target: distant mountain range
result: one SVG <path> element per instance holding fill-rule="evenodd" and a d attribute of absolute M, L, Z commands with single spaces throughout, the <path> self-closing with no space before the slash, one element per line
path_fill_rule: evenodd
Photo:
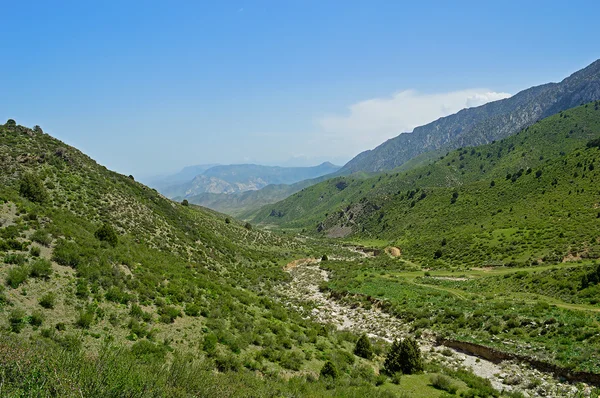
<path fill-rule="evenodd" d="M 165 179 L 159 184 L 153 184 L 165 196 L 176 199 L 192 198 L 204 194 L 212 194 L 212 195 L 241 193 L 249 191 L 257 191 L 269 185 L 293 184 L 300 181 L 314 179 L 338 171 L 341 167 L 325 162 L 319 165 L 311 167 L 288 167 L 266 166 L 250 164 L 204 166 L 190 166 L 169 178 Z M 193 172 L 199 173 L 192 176 Z M 182 178 L 188 178 L 182 182 Z M 174 183 L 169 184 L 169 180 Z"/>
<path fill-rule="evenodd" d="M 412 133 L 405 133 L 387 141 L 375 148 L 361 153 L 346 164 L 337 174 L 346 175 L 360 171 L 367 172 L 378 172 L 393 169 L 424 153 L 442 149 L 453 149 L 468 146 L 482 145 L 514 134 L 541 119 L 581 104 L 600 99 L 600 59 L 587 67 L 573 74 L 559 83 L 550 83 L 530 88 L 506 99 L 489 103 L 482 106 L 462 110 L 450 116 L 441 118 L 431 123 L 414 129 Z"/>

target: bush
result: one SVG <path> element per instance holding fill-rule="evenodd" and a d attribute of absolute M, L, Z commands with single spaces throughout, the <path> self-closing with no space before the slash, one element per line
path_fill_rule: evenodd
<path fill-rule="evenodd" d="M 291 350 L 293 351 L 289 351 L 282 355 L 280 363 L 284 368 L 296 371 L 299 371 L 304 361 L 305 357 L 304 353 L 300 351 L 296 350 Z"/>
<path fill-rule="evenodd" d="M 412 374 L 423 370 L 423 365 L 420 350 L 416 341 L 411 338 L 406 338 L 401 341 L 394 341 L 386 358 L 384 365 L 384 370 L 388 375 L 392 375 L 397 372 L 401 372 L 404 374 Z"/>
<path fill-rule="evenodd" d="M 48 199 L 48 195 L 44 186 L 39 178 L 32 174 L 28 173 L 23 175 L 20 182 L 19 191 L 20 195 L 28 199 L 33 202 L 39 203 L 43 203 Z"/>
<path fill-rule="evenodd" d="M 25 316 L 25 312 L 23 310 L 19 309 L 15 309 L 10 312 L 10 313 L 8 318 L 11 330 L 16 333 L 19 333 L 22 329 L 25 324 L 24 320 Z"/>
<path fill-rule="evenodd" d="M 195 317 L 199 315 L 200 311 L 200 307 L 197 304 L 193 303 L 189 303 L 191 304 L 187 304 L 184 311 L 186 315 Z"/>
<path fill-rule="evenodd" d="M 27 263 L 27 259 L 24 255 L 20 254 L 9 254 L 4 257 L 4 263 L 9 264 L 19 265 L 23 265 Z"/>
<path fill-rule="evenodd" d="M 189 203 L 187 199 L 184 199 L 181 203 L 182 205 L 187 207 L 188 205 L 189 207 Z"/>
<path fill-rule="evenodd" d="M 600 138 L 596 138 L 598 139 L 593 139 L 589 141 L 588 142 L 586 145 L 588 148 L 594 148 L 592 147 L 600 148 Z"/>
<path fill-rule="evenodd" d="M 447 377 L 443 375 L 433 375 L 430 380 L 433 387 L 440 390 L 446 391 L 451 394 L 455 394 L 458 389 L 455 385 L 452 384 L 451 380 Z"/>
<path fill-rule="evenodd" d="M 105 294 L 105 298 L 110 301 L 118 303 L 125 304 L 129 303 L 130 300 L 131 302 L 131 296 L 120 288 L 116 286 L 113 286 L 109 288 Z"/>
<path fill-rule="evenodd" d="M 108 223 L 105 223 L 95 232 L 95 236 L 98 240 L 107 242 L 113 247 L 117 245 L 118 241 L 118 236 L 114 228 Z"/>
<path fill-rule="evenodd" d="M 321 377 L 326 378 L 336 379 L 338 376 L 338 371 L 336 367 L 331 361 L 327 361 L 324 365 L 320 371 L 320 373 Z"/>
<path fill-rule="evenodd" d="M 252 230 L 252 225 L 250 223 L 246 222 L 244 226 L 247 230 Z"/>
<path fill-rule="evenodd" d="M 165 306 L 160 309 L 159 313 L 161 316 L 160 318 L 161 322 L 166 323 L 173 323 L 176 318 L 180 316 L 181 316 L 181 312 L 177 307 L 171 306 Z"/>
<path fill-rule="evenodd" d="M 48 279 L 51 275 L 53 271 L 52 269 L 51 262 L 45 259 L 36 259 L 31 266 L 30 272 L 30 276 L 36 278 L 41 278 Z"/>
<path fill-rule="evenodd" d="M 39 303 L 43 308 L 50 309 L 54 308 L 55 302 L 55 296 L 53 293 L 49 292 L 44 295 L 40 298 Z"/>
<path fill-rule="evenodd" d="M 39 257 L 41 254 L 41 250 L 40 248 L 36 246 L 32 246 L 30 249 L 30 253 L 32 257 Z"/>
<path fill-rule="evenodd" d="M 364 333 L 358 340 L 355 346 L 354 350 L 354 354 L 358 356 L 369 360 L 373 357 L 373 353 L 371 344 L 369 338 Z"/>
<path fill-rule="evenodd" d="M 35 311 L 30 317 L 30 324 L 37 327 L 41 326 L 43 322 L 43 315 L 41 312 L 37 311 Z"/>
<path fill-rule="evenodd" d="M 18 266 L 10 269 L 7 274 L 6 281 L 7 285 L 14 289 L 18 288 L 22 283 L 26 281 L 29 275 L 29 268 L 26 266 Z"/>
<path fill-rule="evenodd" d="M 76 325 L 81 328 L 84 329 L 88 329 L 91 325 L 93 323 L 94 317 L 94 313 L 91 311 L 81 311 L 77 320 L 76 321 Z"/>
<path fill-rule="evenodd" d="M 42 230 L 37 230 L 32 234 L 31 239 L 31 240 L 40 244 L 47 247 L 51 245 L 52 239 L 50 235 Z"/>
<path fill-rule="evenodd" d="M 75 268 L 79 265 L 80 261 L 80 251 L 79 247 L 75 242 L 71 242 L 63 240 L 60 240 L 54 249 L 53 254 L 53 260 L 57 262 L 58 264 Z"/>
<path fill-rule="evenodd" d="M 132 345 L 131 352 L 139 359 L 164 359 L 166 352 L 166 348 L 153 343 L 147 340 L 141 340 Z"/>

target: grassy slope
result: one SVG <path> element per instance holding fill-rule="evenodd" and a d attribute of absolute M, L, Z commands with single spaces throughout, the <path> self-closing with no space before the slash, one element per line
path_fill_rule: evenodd
<path fill-rule="evenodd" d="M 4 383 L 2 393 L 10 395 L 111 396 L 225 396 L 297 394 L 311 396 L 386 396 L 388 390 L 399 392 L 401 387 L 387 385 L 386 390 L 375 386 L 372 379 L 356 376 L 357 366 L 378 367 L 382 356 L 372 361 L 357 360 L 351 352 L 356 335 L 338 332 L 303 319 L 269 297 L 272 286 L 286 280 L 282 267 L 288 260 L 320 254 L 324 249 L 307 247 L 295 240 L 260 231 L 249 230 L 235 221 L 227 223 L 222 215 L 201 208 L 180 206 L 130 178 L 107 170 L 73 148 L 39 132 L 19 126 L 0 125 L 0 278 L 5 282 L 0 297 L 4 329 L 0 334 L 0 359 Z M 304 375 L 320 368 L 326 359 L 335 362 L 343 376 L 333 384 L 326 381 L 306 383 Z M 20 184 L 29 173 L 41 182 L 48 197 L 40 204 L 19 195 Z M 115 247 L 94 237 L 102 222 L 111 225 L 119 235 Z"/>
<path fill-rule="evenodd" d="M 546 119 L 510 138 L 485 146 L 457 150 L 439 158 L 435 163 L 402 173 L 388 173 L 363 181 L 342 178 L 312 187 L 273 207 L 282 217 L 268 217 L 269 206 L 256 221 L 277 223 L 284 228 L 306 228 L 312 230 L 321 222 L 326 232 L 342 225 L 351 228 L 352 235 L 346 240 L 376 246 L 394 245 L 402 248 L 402 259 L 391 259 L 385 255 L 358 263 L 330 262 L 326 266 L 333 274 L 327 287 L 348 300 L 368 306 L 373 298 L 382 299 L 384 308 L 412 325 L 415 331 L 426 329 L 454 338 L 476 342 L 550 361 L 569 368 L 598 372 L 597 358 L 600 354 L 599 284 L 582 285 L 582 278 L 594 274 L 600 254 L 598 222 L 600 195 L 597 186 L 600 154 L 597 148 L 587 148 L 585 143 L 600 136 L 600 112 L 598 103 L 591 103 Z M 317 211 L 316 215 L 309 214 L 310 202 Z"/>
<path fill-rule="evenodd" d="M 598 191 L 594 189 L 599 156 L 597 149 L 586 149 L 585 144 L 600 134 L 600 109 L 592 103 L 546 119 L 510 138 L 488 145 L 454 151 L 433 163 L 404 173 L 388 173 L 365 180 L 343 177 L 325 182 L 306 189 L 282 202 L 264 208 L 255 218 L 256 222 L 312 231 L 320 224 L 325 231 L 332 231 L 341 226 L 352 232 L 352 239 L 372 239 L 402 247 L 405 257 L 431 266 L 500 264 L 511 263 L 527 264 L 545 258 L 551 262 L 571 253 L 586 255 L 597 251 L 597 215 Z M 433 260 L 436 250 L 441 250 L 440 258 Z M 507 178 L 507 174 L 520 175 L 518 179 Z M 455 202 L 451 204 L 453 195 L 458 195 Z M 271 216 L 272 212 L 282 216 Z"/>

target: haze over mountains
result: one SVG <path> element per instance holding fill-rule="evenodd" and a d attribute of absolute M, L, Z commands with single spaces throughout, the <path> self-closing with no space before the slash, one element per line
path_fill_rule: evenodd
<path fill-rule="evenodd" d="M 230 194 L 258 190 L 272 184 L 293 184 L 300 181 L 315 178 L 335 172 L 341 167 L 325 162 L 319 165 L 311 167 L 289 167 L 267 166 L 251 164 L 222 165 L 208 166 L 193 166 L 187 167 L 173 176 L 165 179 L 156 187 L 165 195 L 171 198 L 189 198 L 203 193 L 218 194 Z"/>
<path fill-rule="evenodd" d="M 203 166 L 195 166 L 184 169 L 172 179 L 179 183 L 155 186 L 169 198 L 186 199 L 193 203 L 236 216 L 249 217 L 262 206 L 274 203 L 326 179 L 324 176 L 346 175 L 356 173 L 374 173 L 401 167 L 408 169 L 431 161 L 445 151 L 459 147 L 481 145 L 510 136 L 541 119 L 589 101 L 600 99 L 600 59 L 581 70 L 574 73 L 559 83 L 550 83 L 526 89 L 507 99 L 496 101 L 477 107 L 464 109 L 457 113 L 416 128 L 412 133 L 404 133 L 356 156 L 341 168 L 327 163 L 310 168 L 285 168 L 251 165 L 216 166 L 211 168 Z M 188 177 L 195 171 L 199 172 L 192 181 L 181 183 L 177 178 Z"/>

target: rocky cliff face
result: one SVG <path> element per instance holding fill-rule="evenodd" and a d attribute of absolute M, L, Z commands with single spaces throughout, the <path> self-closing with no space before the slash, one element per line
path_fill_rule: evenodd
<path fill-rule="evenodd" d="M 423 153 L 443 148 L 451 149 L 485 144 L 511 135 L 543 118 L 584 103 L 600 99 L 600 59 L 558 83 L 551 83 L 535 87 L 522 91 L 510 98 L 463 110 L 453 115 L 439 119 L 427 125 L 415 128 L 412 133 L 405 133 L 387 141 L 374 149 L 361 153 L 349 162 L 340 170 L 338 174 L 348 174 L 359 171 L 374 172 L 392 169 Z"/>

